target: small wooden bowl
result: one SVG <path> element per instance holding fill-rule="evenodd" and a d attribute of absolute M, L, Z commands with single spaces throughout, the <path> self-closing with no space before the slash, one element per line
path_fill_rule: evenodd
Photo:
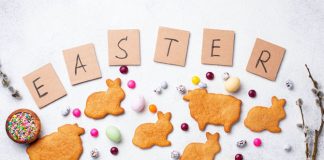
<path fill-rule="evenodd" d="M 33 142 L 37 139 L 38 139 L 40 133 L 41 127 L 41 123 L 39 117 L 32 111 L 28 109 L 18 109 L 10 114 L 7 119 L 6 122 L 5 128 L 8 136 L 10 139 L 17 143 L 24 144 L 28 144 Z M 27 113 L 32 117 L 32 118 L 36 126 L 36 130 L 37 129 L 33 137 L 30 139 L 26 141 L 17 140 L 12 136 L 14 135 L 10 134 L 7 127 L 8 127 L 8 124 L 12 118 L 12 117 L 18 113 L 22 113 L 20 112 Z"/>

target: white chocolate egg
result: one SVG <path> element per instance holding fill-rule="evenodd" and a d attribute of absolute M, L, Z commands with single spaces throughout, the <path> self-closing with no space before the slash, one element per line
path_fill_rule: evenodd
<path fill-rule="evenodd" d="M 226 81 L 224 83 L 226 91 L 227 91 L 231 93 L 237 92 L 239 90 L 240 86 L 240 79 L 237 77 L 231 77 Z"/>

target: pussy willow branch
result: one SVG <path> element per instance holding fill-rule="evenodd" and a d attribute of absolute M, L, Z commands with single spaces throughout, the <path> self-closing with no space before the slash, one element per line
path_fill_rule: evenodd
<path fill-rule="evenodd" d="M 314 144 L 313 149 L 312 156 L 312 160 L 316 160 L 318 145 L 318 140 L 320 136 L 323 129 L 324 121 L 323 116 L 324 118 L 324 109 L 322 101 L 322 95 L 320 94 L 316 94 L 316 96 L 318 99 L 318 104 L 317 104 L 321 111 L 321 123 L 319 129 L 315 130 Z M 314 79 L 311 73 L 309 68 L 308 67 L 306 63 L 305 66 L 307 70 L 309 75 L 308 75 L 312 82 L 315 89 L 318 90 L 319 90 L 319 86 L 317 81 L 315 80 Z"/>
<path fill-rule="evenodd" d="M 302 104 L 300 102 L 296 104 L 300 107 L 299 108 L 301 113 L 302 119 L 302 125 L 304 129 L 305 126 L 304 116 L 302 108 Z M 310 157 L 309 156 L 309 145 L 307 141 L 305 142 L 306 148 L 306 152 L 305 150 L 306 158 Z M 304 131 L 305 140 L 307 137 L 307 132 Z"/>

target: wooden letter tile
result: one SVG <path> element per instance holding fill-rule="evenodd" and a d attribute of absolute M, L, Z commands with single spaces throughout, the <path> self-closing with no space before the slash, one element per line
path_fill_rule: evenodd
<path fill-rule="evenodd" d="M 74 85 L 84 82 L 96 79 L 101 78 L 101 73 L 99 65 L 97 59 L 94 45 L 92 44 L 87 44 L 85 45 L 80 46 L 73 48 L 64 50 L 63 53 L 66 65 L 70 80 L 71 84 Z"/>
<path fill-rule="evenodd" d="M 181 66 L 185 66 L 186 59 L 190 33 L 187 31 L 181 30 L 162 27 L 159 28 L 159 29 L 156 46 L 154 61 L 157 62 L 176 65 Z"/>
<path fill-rule="evenodd" d="M 232 31 L 225 30 L 209 29 L 204 29 L 203 36 L 203 41 L 202 52 L 201 63 L 204 64 L 211 64 L 228 66 L 232 66 L 233 64 L 233 57 L 234 39 L 235 33 Z"/>
<path fill-rule="evenodd" d="M 135 29 L 130 29 L 128 30 L 109 30 L 108 33 L 108 50 L 109 64 L 110 66 L 121 65 L 140 65 L 141 63 L 140 50 L 140 35 L 139 30 Z"/>
<path fill-rule="evenodd" d="M 273 81 L 275 81 L 282 61 L 285 53 L 285 49 L 279 46 L 263 40 L 258 38 L 257 38 L 250 58 L 246 69 L 247 71 Z"/>
<path fill-rule="evenodd" d="M 32 96 L 39 108 L 41 108 L 66 95 L 66 92 L 54 69 L 51 64 L 48 64 L 44 66 L 27 75 L 23 77 L 24 82 Z"/>

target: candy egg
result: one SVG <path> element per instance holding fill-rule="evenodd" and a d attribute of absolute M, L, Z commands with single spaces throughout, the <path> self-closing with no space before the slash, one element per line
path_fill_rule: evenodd
<path fill-rule="evenodd" d="M 134 89 L 136 86 L 136 82 L 133 80 L 129 80 L 127 84 L 129 88 Z"/>
<path fill-rule="evenodd" d="M 165 81 L 164 80 L 161 84 L 161 88 L 163 89 L 167 89 L 168 85 L 169 84 Z"/>
<path fill-rule="evenodd" d="M 262 142 L 260 138 L 255 138 L 253 142 L 253 143 L 256 147 L 260 147 L 262 144 Z"/>
<path fill-rule="evenodd" d="M 157 112 L 157 108 L 156 105 L 152 104 L 150 106 L 149 104 L 149 109 L 151 113 L 156 113 Z"/>
<path fill-rule="evenodd" d="M 161 94 L 162 92 L 161 88 L 159 87 L 155 89 L 154 88 L 154 92 L 157 94 Z"/>
<path fill-rule="evenodd" d="M 201 82 L 198 84 L 199 88 L 207 88 L 207 84 L 202 82 Z"/>
<path fill-rule="evenodd" d="M 74 113 L 72 114 L 76 117 L 80 117 L 81 115 L 81 110 L 79 108 L 75 108 L 72 113 Z"/>
<path fill-rule="evenodd" d="M 232 77 L 230 78 L 226 81 L 224 82 L 225 88 L 228 92 L 233 93 L 238 91 L 240 87 L 240 79 L 236 77 Z"/>
<path fill-rule="evenodd" d="M 237 142 L 237 147 L 242 148 L 246 146 L 247 145 L 247 141 L 245 140 L 241 140 Z"/>
<path fill-rule="evenodd" d="M 180 157 L 180 153 L 177 151 L 172 151 L 171 154 L 171 158 L 174 160 L 178 160 Z"/>
<path fill-rule="evenodd" d="M 117 155 L 119 151 L 117 147 L 112 147 L 110 150 L 111 154 L 113 155 Z"/>
<path fill-rule="evenodd" d="M 284 147 L 284 149 L 286 152 L 290 152 L 292 150 L 292 146 L 288 144 Z"/>
<path fill-rule="evenodd" d="M 95 159 L 97 159 L 99 156 L 99 150 L 96 148 L 95 148 L 91 150 L 90 153 L 91 157 Z"/>
<path fill-rule="evenodd" d="M 93 128 L 94 129 L 91 129 L 90 133 L 92 137 L 98 137 L 99 133 L 97 129 Z"/>
<path fill-rule="evenodd" d="M 226 71 L 223 75 L 223 80 L 225 81 L 229 79 L 230 77 L 229 73 L 227 72 Z"/>
<path fill-rule="evenodd" d="M 134 111 L 139 112 L 140 112 L 144 109 L 145 105 L 145 100 L 143 96 L 138 96 L 135 101 L 131 104 L 131 107 Z"/>
<path fill-rule="evenodd" d="M 117 127 L 113 126 L 108 126 L 106 129 L 106 136 L 112 141 L 116 143 L 119 143 L 121 140 L 121 135 L 120 131 Z"/>
<path fill-rule="evenodd" d="M 198 85 L 200 81 L 200 78 L 197 76 L 193 76 L 192 78 L 192 82 L 194 85 Z"/>
<path fill-rule="evenodd" d="M 61 110 L 62 117 L 63 116 L 68 116 L 70 112 L 70 107 L 65 107 L 65 108 Z"/>
<path fill-rule="evenodd" d="M 178 85 L 180 86 L 176 87 L 177 91 L 181 94 L 185 94 L 186 93 L 186 89 L 184 85 Z"/>
<path fill-rule="evenodd" d="M 286 87 L 290 90 L 294 89 L 293 88 L 293 82 L 291 80 L 287 80 L 285 83 Z"/>

